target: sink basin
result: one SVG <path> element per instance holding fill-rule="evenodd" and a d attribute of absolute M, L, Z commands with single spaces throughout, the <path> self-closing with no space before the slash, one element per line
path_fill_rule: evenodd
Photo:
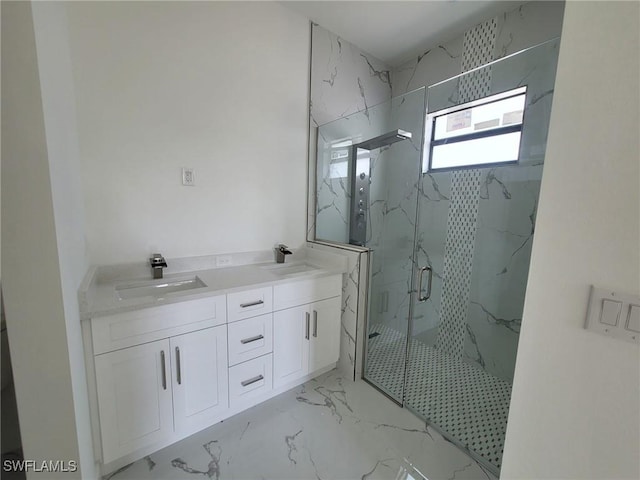
<path fill-rule="evenodd" d="M 279 276 L 286 277 L 290 277 L 309 274 L 318 273 L 322 271 L 319 267 L 312 265 L 304 263 L 294 263 L 290 264 L 279 264 L 263 266 L 262 268 L 270 272 Z"/>
<path fill-rule="evenodd" d="M 175 279 L 166 279 L 118 285 L 114 288 L 120 300 L 147 297 L 161 298 L 170 293 L 181 292 L 206 287 L 207 285 L 197 276 Z"/>

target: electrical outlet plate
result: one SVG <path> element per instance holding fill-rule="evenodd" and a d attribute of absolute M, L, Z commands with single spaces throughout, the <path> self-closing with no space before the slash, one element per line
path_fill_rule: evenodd
<path fill-rule="evenodd" d="M 195 182 L 194 169 L 192 168 L 188 168 L 184 167 L 186 168 L 182 168 L 182 185 L 187 186 L 195 186 Z"/>
<path fill-rule="evenodd" d="M 227 267 L 232 265 L 232 257 L 229 255 L 218 255 L 220 256 L 216 256 L 216 267 Z"/>

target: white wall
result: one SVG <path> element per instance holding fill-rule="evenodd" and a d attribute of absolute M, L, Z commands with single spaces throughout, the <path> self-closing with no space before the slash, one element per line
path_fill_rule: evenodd
<path fill-rule="evenodd" d="M 79 461 L 79 453 L 73 379 L 69 353 L 76 348 L 69 345 L 65 317 L 64 282 L 58 260 L 59 251 L 52 198 L 52 189 L 44 119 L 31 7 L 28 2 L 2 2 L 2 274 L 4 299 L 20 424 L 25 458 L 39 461 L 48 460 Z M 91 478 L 91 474 L 67 473 L 48 473 L 46 478 Z M 59 144 L 59 154 L 64 148 Z"/>
<path fill-rule="evenodd" d="M 61 284 L 75 415 L 78 447 L 83 479 L 95 478 L 97 474 L 93 454 L 85 365 L 77 293 L 88 267 L 84 233 L 85 228 L 79 156 L 74 88 L 68 39 L 66 11 L 60 2 L 33 2 L 32 6 L 46 139 L 53 209 L 55 224 Z"/>
<path fill-rule="evenodd" d="M 583 329 L 590 284 L 640 294 L 640 151 L 638 141 L 640 93 L 639 70 L 639 4 L 635 2 L 567 2 L 546 159 L 515 376 L 502 471 L 502 478 L 640 478 L 640 353 L 637 345 L 600 336 Z"/>
<path fill-rule="evenodd" d="M 68 4 L 72 59 L 76 91 L 82 175 L 87 220 L 86 231 L 90 262 L 100 264 L 145 260 L 153 250 L 170 257 L 268 249 L 280 241 L 297 248 L 305 239 L 307 107 L 308 103 L 309 21 L 275 2 L 72 2 Z M 195 168 L 196 187 L 181 186 L 181 167 Z"/>

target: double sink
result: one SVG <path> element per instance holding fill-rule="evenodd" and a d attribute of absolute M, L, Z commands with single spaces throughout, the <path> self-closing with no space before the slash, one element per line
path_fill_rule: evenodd
<path fill-rule="evenodd" d="M 181 276 L 170 279 L 144 281 L 120 284 L 115 286 L 117 297 L 121 300 L 148 297 L 159 299 L 163 298 L 167 295 L 172 293 L 189 291 L 208 287 L 197 274 L 189 276 Z M 278 264 L 270 264 L 262 265 L 258 267 L 273 274 L 277 277 L 286 278 L 293 278 L 298 276 L 309 275 L 322 272 L 319 267 L 302 262 L 300 263 Z"/>

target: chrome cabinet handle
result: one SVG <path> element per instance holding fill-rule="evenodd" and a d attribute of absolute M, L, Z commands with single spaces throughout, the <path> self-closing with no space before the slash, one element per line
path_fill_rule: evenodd
<path fill-rule="evenodd" d="M 245 303 L 240 304 L 241 309 L 242 308 L 245 308 L 258 305 L 264 304 L 264 301 L 262 300 L 258 300 L 256 301 Z"/>
<path fill-rule="evenodd" d="M 314 310 L 313 313 L 313 318 L 314 322 L 313 329 L 313 336 L 316 337 L 317 337 L 318 327 L 318 315 L 316 310 Z"/>
<path fill-rule="evenodd" d="M 180 352 L 179 347 L 175 347 L 176 356 L 177 376 L 177 381 L 180 386 L 181 383 L 181 367 Z"/>
<path fill-rule="evenodd" d="M 306 322 L 305 335 L 305 339 L 309 340 L 310 324 L 310 313 L 308 312 L 305 313 L 306 317 Z"/>
<path fill-rule="evenodd" d="M 265 337 L 261 334 L 256 336 L 240 340 L 241 343 L 244 344 L 250 343 L 264 338 Z"/>
<path fill-rule="evenodd" d="M 257 376 L 252 378 L 241 382 L 241 384 L 244 388 L 245 387 L 252 384 L 264 379 L 264 377 L 263 375 L 259 375 Z"/>
<path fill-rule="evenodd" d="M 431 295 L 432 281 L 432 267 L 426 266 L 421 268 L 420 267 L 418 275 L 419 276 L 418 287 L 418 301 L 423 302 L 429 299 Z M 429 278 L 427 290 L 426 295 L 422 295 L 422 285 L 423 275 L 425 271 L 429 271 Z"/>
<path fill-rule="evenodd" d="M 165 354 L 163 350 L 161 350 L 161 364 L 162 382 L 162 386 L 165 391 L 167 388 L 166 375 Z"/>

